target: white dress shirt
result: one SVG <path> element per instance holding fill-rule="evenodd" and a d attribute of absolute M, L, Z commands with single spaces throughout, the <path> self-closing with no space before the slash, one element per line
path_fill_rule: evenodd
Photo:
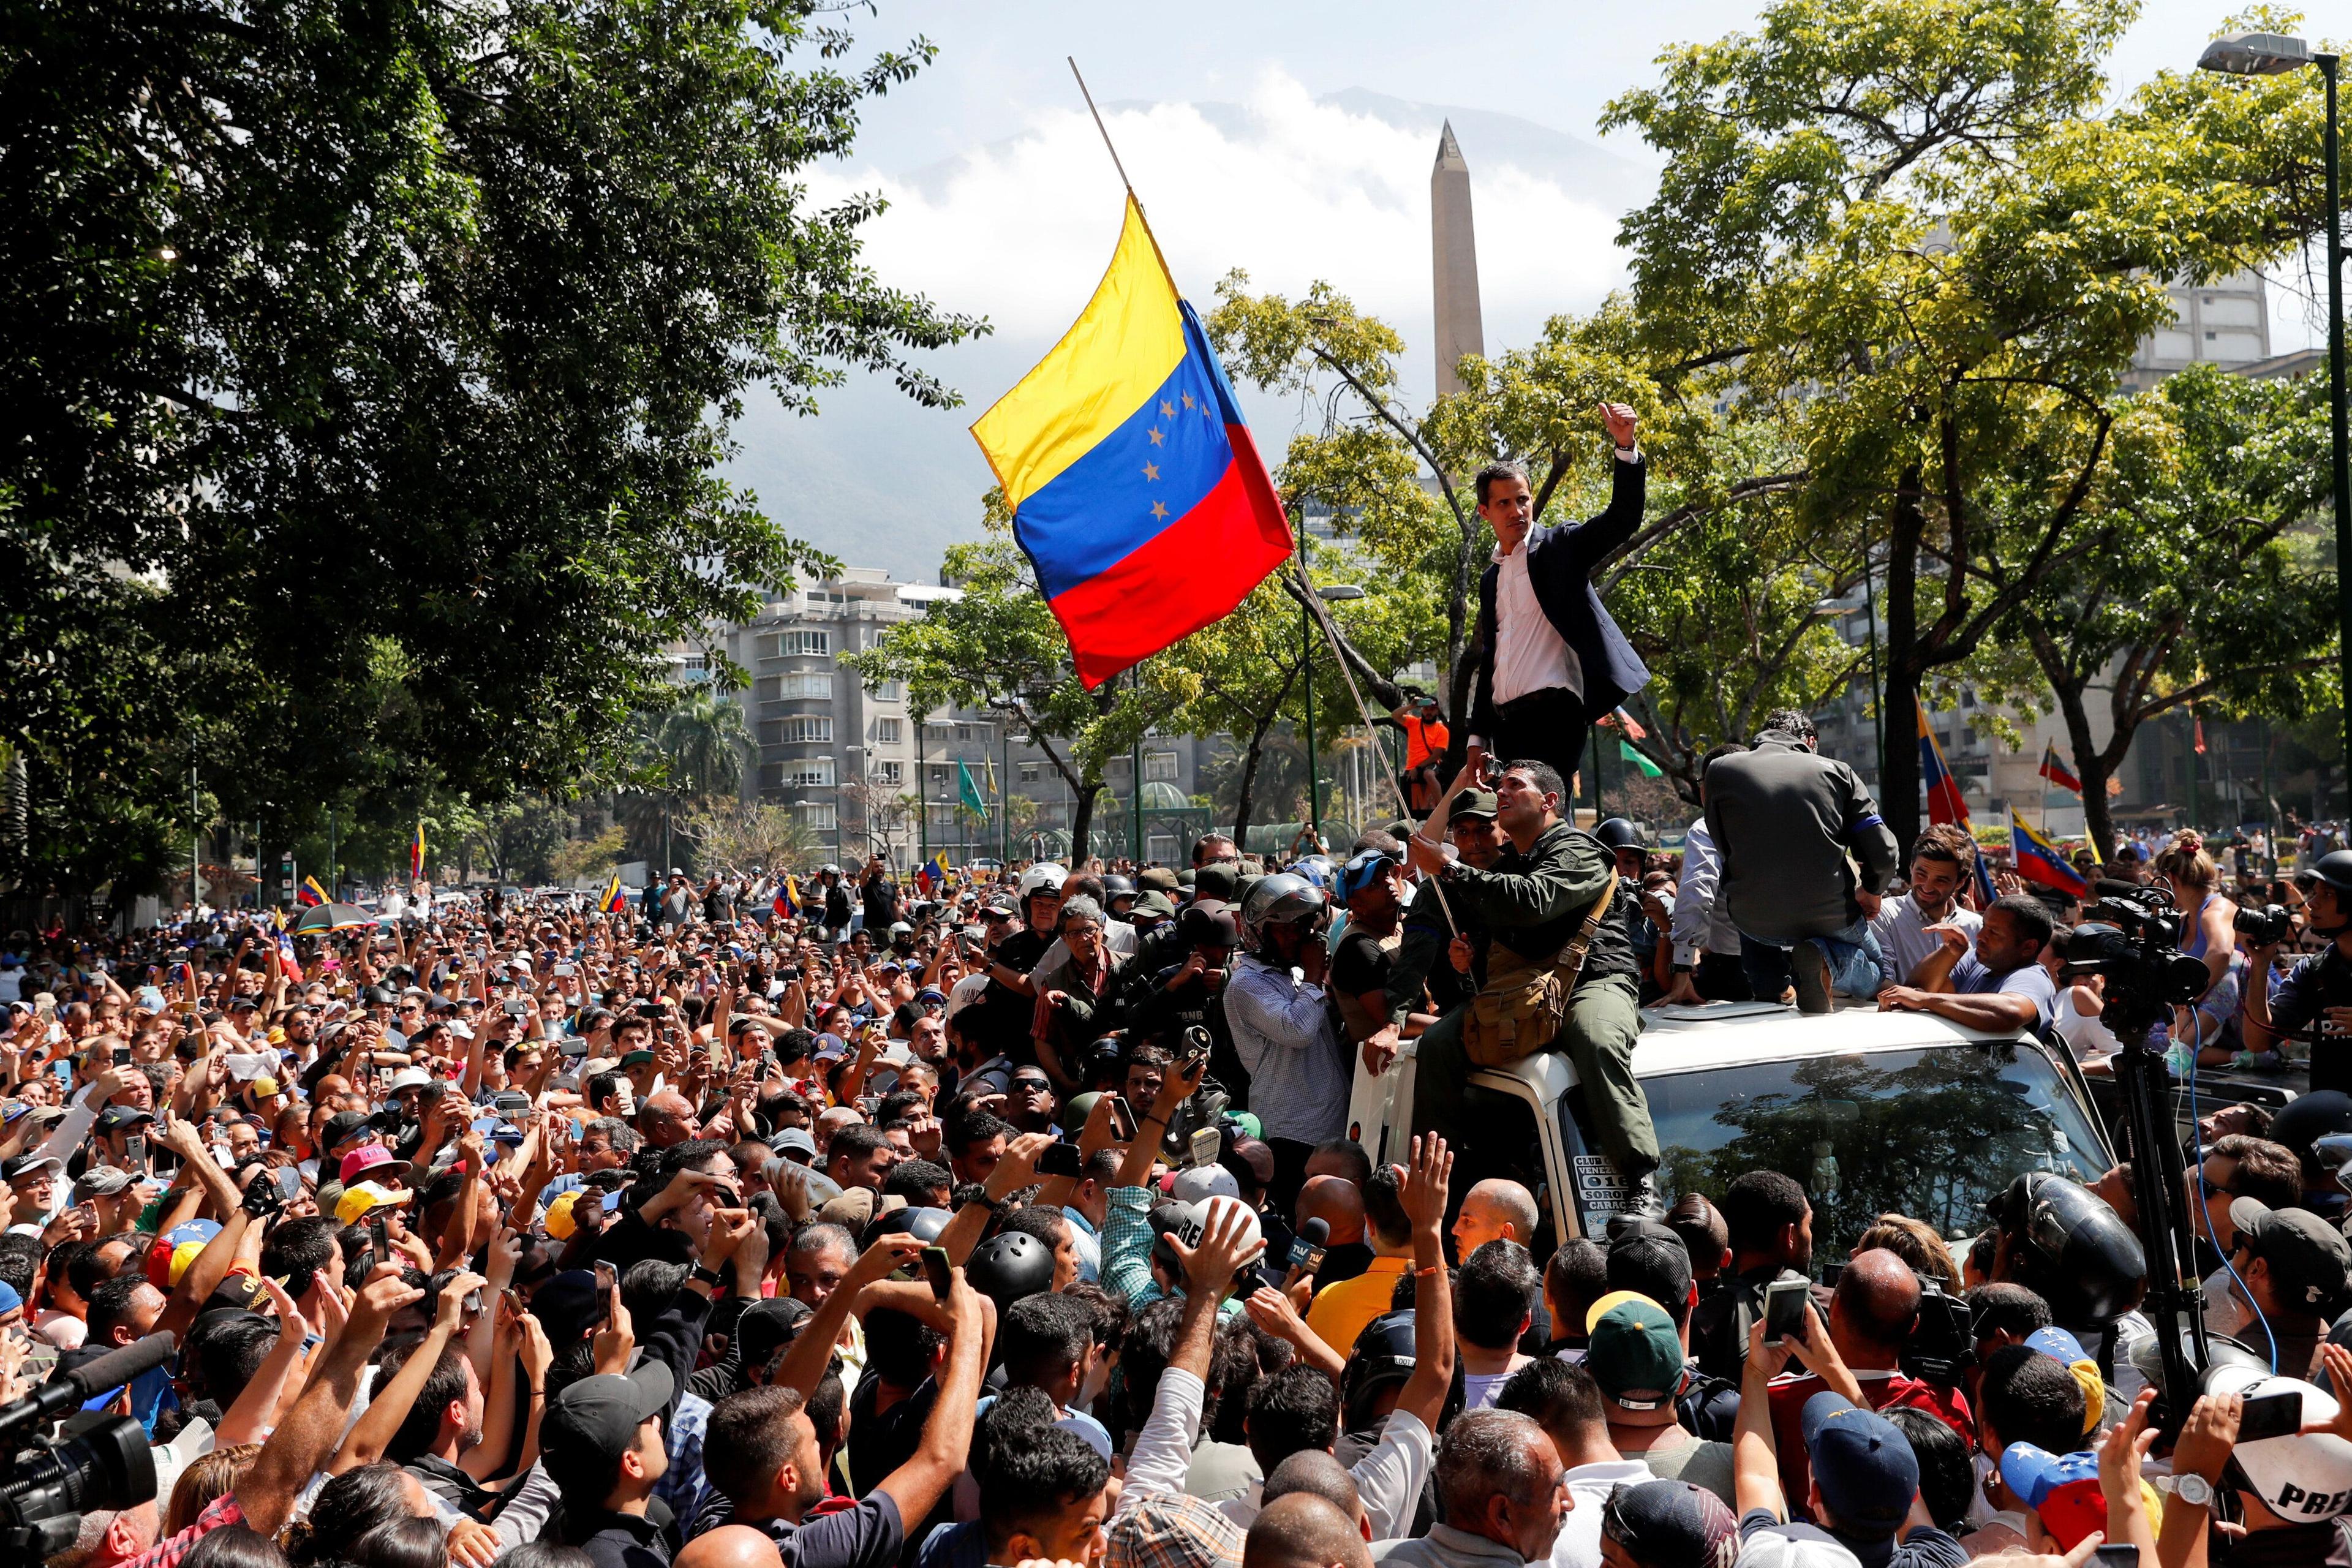
<path fill-rule="evenodd" d="M 1497 544 L 1491 557 L 1497 566 L 1495 639 L 1490 682 L 1491 699 L 1496 707 L 1539 690 L 1562 688 L 1581 697 L 1585 687 L 1580 659 L 1545 614 L 1529 580 L 1528 540 L 1507 553 Z M 1618 448 L 1616 458 L 1621 463 L 1639 460 L 1638 449 Z M 1484 745 L 1486 738 L 1472 734 L 1469 743 Z"/>

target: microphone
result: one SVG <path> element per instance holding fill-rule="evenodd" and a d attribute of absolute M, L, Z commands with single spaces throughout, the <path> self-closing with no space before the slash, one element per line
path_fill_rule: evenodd
<path fill-rule="evenodd" d="M 0 1408 L 0 1436 L 39 1424 L 79 1408 L 100 1394 L 121 1386 L 170 1360 L 176 1348 L 176 1336 L 165 1331 L 110 1351 L 43 1384 L 36 1392 Z"/>
<path fill-rule="evenodd" d="M 1310 1273 L 1318 1268 L 1324 1258 L 1328 1233 L 1328 1221 L 1320 1216 L 1307 1218 L 1301 1226 L 1290 1248 L 1288 1262 L 1291 1268 L 1303 1269 Z"/>

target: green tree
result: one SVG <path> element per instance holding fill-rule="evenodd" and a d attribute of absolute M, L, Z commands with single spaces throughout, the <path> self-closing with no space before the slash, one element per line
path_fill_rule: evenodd
<path fill-rule="evenodd" d="M 1603 126 L 1635 130 L 1667 159 L 1656 198 L 1626 220 L 1642 336 L 1664 380 L 1735 367 L 1743 407 L 1786 421 L 1808 476 L 1801 505 L 1816 532 L 1879 541 L 1886 560 L 1884 700 L 1889 714 L 1906 714 L 1922 682 L 1974 657 L 2046 579 L 2092 547 L 2097 491 L 2114 453 L 2116 383 L 2140 339 L 2173 316 L 2164 279 L 2208 278 L 2285 253 L 2312 220 L 2306 163 L 2316 145 L 2316 85 L 2283 76 L 2250 91 L 2197 72 L 2168 74 L 2111 115 L 2099 67 L 2134 13 L 2125 0 L 1774 0 L 1753 32 L 1667 52 L 1661 83 L 1613 101 Z M 1916 828 L 1919 773 L 1909 725 L 1887 724 L 1879 796 L 1899 837 Z"/>
<path fill-rule="evenodd" d="M 188 763 L 234 757 L 209 786 L 233 818 L 266 801 L 325 802 L 366 786 L 494 797 L 591 777 L 664 679 L 663 647 L 683 628 L 750 616 L 755 592 L 813 557 L 719 476 L 747 392 L 763 385 L 797 412 L 853 369 L 881 373 L 925 405 L 956 401 L 916 358 L 984 328 L 877 280 L 859 259 L 870 196 L 824 208 L 808 199 L 800 171 L 849 152 L 865 101 L 907 81 L 933 54 L 925 41 L 846 63 L 856 45 L 815 0 L 530 0 L 493 6 L 164 0 L 146 7 L 71 0 L 11 9 L 5 33 L 0 233 L 0 537 L 13 563 L 0 666 L 0 732 L 26 756 L 32 825 L 21 874 L 77 883 L 143 858 L 183 817 Z"/>
<path fill-rule="evenodd" d="M 1460 364 L 1465 388 L 1416 415 L 1396 395 L 1402 337 L 1324 282 L 1297 300 L 1249 293 L 1247 275 L 1234 272 L 1223 282 L 1208 327 L 1234 375 L 1269 390 L 1323 396 L 1324 426 L 1294 437 L 1275 477 L 1294 506 L 1312 500 L 1329 507 L 1338 531 L 1374 570 L 1374 595 L 1427 623 L 1386 662 L 1364 658 L 1347 638 L 1338 651 L 1373 685 L 1366 697 L 1391 708 L 1401 698 L 1390 680 L 1404 661 L 1427 657 L 1438 666 L 1449 707 L 1456 760 L 1465 741 L 1469 694 L 1460 668 L 1494 536 L 1477 513 L 1473 475 L 1486 463 L 1512 458 L 1528 466 L 1539 527 L 1595 512 L 1605 503 L 1612 460 L 1596 408 L 1602 401 L 1629 403 L 1643 419 L 1641 444 L 1651 465 L 1650 516 L 1617 557 L 1619 563 L 1638 561 L 1690 523 L 1724 507 L 1794 489 L 1806 475 L 1773 465 L 1787 453 L 1754 431 L 1729 429 L 1716 410 L 1715 382 L 1679 372 L 1671 386 L 1655 373 L 1625 302 L 1614 300 L 1590 318 L 1552 317 L 1532 345 Z M 1695 658 L 1694 672 L 1720 679 L 1727 666 Z M 1670 655 L 1684 645 L 1654 638 L 1651 646 Z"/>
<path fill-rule="evenodd" d="M 1001 489 L 992 489 L 983 500 L 984 538 L 947 551 L 942 577 L 961 589 L 960 597 L 936 602 L 923 617 L 893 627 L 876 648 L 841 655 L 840 663 L 869 684 L 894 679 L 906 683 L 911 712 L 925 713 L 945 707 L 992 710 L 1036 747 L 1073 792 L 1072 855 L 1084 858 L 1107 760 L 1121 754 L 1174 707 L 1174 698 L 1160 685 L 1159 659 L 1147 660 L 1139 677 L 1121 677 L 1088 692 L 1075 673 L 1066 636 L 1052 614 L 1028 558 L 1013 540 Z"/>
<path fill-rule="evenodd" d="M 2032 656 L 2006 685 L 1979 680 L 1979 687 L 2026 710 L 2053 707 L 2065 722 L 2090 836 L 2105 856 L 2116 845 L 2107 789 L 2141 725 L 2193 702 L 2210 714 L 2245 710 L 2299 717 L 2326 697 L 2321 672 L 2334 664 L 2335 574 L 2315 568 L 2312 540 L 2288 531 L 2309 520 L 2326 494 L 2325 377 L 2289 383 L 2251 380 L 2201 365 L 2172 376 L 2156 392 L 2123 404 L 2112 480 L 2103 488 L 2094 543 L 2051 574 L 2002 629 Z M 2104 744 L 2094 742 L 2093 689 L 2103 686 L 2110 732 Z"/>

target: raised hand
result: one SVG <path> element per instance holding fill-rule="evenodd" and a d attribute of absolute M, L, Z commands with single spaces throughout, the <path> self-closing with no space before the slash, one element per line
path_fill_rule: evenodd
<path fill-rule="evenodd" d="M 1254 1217 L 1244 1205 L 1232 1200 L 1210 1204 L 1200 1243 L 1189 1247 L 1171 1235 L 1168 1240 L 1182 1263 L 1189 1292 L 1210 1297 L 1221 1296 L 1230 1289 L 1241 1268 L 1265 1253 L 1263 1236 L 1244 1237 L 1255 1226 Z"/>
<path fill-rule="evenodd" d="M 1400 1198 L 1416 1231 L 1435 1235 L 1442 1226 L 1449 1197 L 1450 1175 L 1454 1159 L 1444 1139 L 1433 1133 L 1412 1139 L 1409 1167 L 1395 1167 L 1403 1177 Z"/>

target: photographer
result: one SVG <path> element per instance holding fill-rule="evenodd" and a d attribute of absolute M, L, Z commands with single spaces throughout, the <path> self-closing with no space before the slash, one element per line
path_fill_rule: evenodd
<path fill-rule="evenodd" d="M 2346 1037 L 2352 1034 L 2352 850 L 2327 854 L 2296 879 L 2305 890 L 2306 931 L 2329 943 L 2322 952 L 2300 960 L 2273 989 L 2267 982 L 2277 942 L 2251 950 L 2244 1031 L 2247 1046 L 2253 1050 L 2276 1050 L 2285 1037 L 2302 1036 L 2311 1040 L 2310 1089 L 2352 1091 L 2352 1049 L 2347 1048 Z"/>

